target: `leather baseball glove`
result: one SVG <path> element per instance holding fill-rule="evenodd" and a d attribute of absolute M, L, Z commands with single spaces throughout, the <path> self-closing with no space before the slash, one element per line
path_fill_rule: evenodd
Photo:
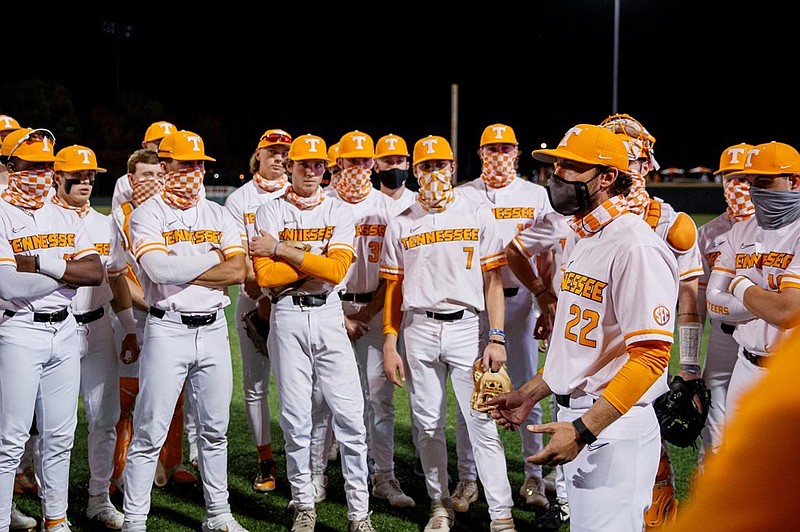
<path fill-rule="evenodd" d="M 670 390 L 655 400 L 654 406 L 661 430 L 662 437 L 672 444 L 681 447 L 696 446 L 696 441 L 704 426 L 711 403 L 711 394 L 702 378 L 686 381 L 676 374 L 669 386 Z"/>
<path fill-rule="evenodd" d="M 473 373 L 474 387 L 471 399 L 471 408 L 477 411 L 486 412 L 493 410 L 496 406 L 486 406 L 485 402 L 494 399 L 499 396 L 513 391 L 513 387 L 505 365 L 504 363 L 498 371 L 484 371 L 482 367 L 482 358 L 478 358 L 473 365 Z"/>
<path fill-rule="evenodd" d="M 257 308 L 242 314 L 242 318 L 245 330 L 248 337 L 253 343 L 258 353 L 268 358 L 267 341 L 270 329 L 269 323 L 261 318 Z"/>

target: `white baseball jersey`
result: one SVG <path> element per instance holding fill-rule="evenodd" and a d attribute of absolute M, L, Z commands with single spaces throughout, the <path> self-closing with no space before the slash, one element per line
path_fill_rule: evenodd
<path fill-rule="evenodd" d="M 288 187 L 289 183 L 274 192 L 268 192 L 261 188 L 252 179 L 227 196 L 224 206 L 230 211 L 237 223 L 243 241 L 248 241 L 258 234 L 255 229 L 255 213 L 260 206 L 275 198 L 282 196 Z M 241 284 L 238 297 L 249 297 Z"/>
<path fill-rule="evenodd" d="M 4 200 L 0 200 L 0 261 L 16 265 L 15 255 L 38 255 L 42 257 L 79 259 L 97 252 L 84 222 L 75 213 L 57 206 L 47 200 L 40 209 L 28 214 L 24 210 L 12 205 Z M 5 308 L 14 311 L 23 310 L 41 312 L 54 312 L 62 309 L 70 304 L 76 292 L 76 288 L 64 284 L 50 294 L 36 299 L 4 302 Z"/>
<path fill-rule="evenodd" d="M 450 313 L 470 308 L 480 311 L 484 310 L 483 273 L 498 261 L 505 260 L 503 243 L 497 222 L 488 211 L 466 198 L 456 188 L 455 199 L 443 213 L 432 213 L 427 211 L 417 202 L 389 222 L 380 269 L 383 276 L 405 276 L 407 271 L 413 273 L 403 285 L 402 311 L 417 309 L 442 313 Z M 466 270 L 466 275 L 452 275 Z"/>
<path fill-rule="evenodd" d="M 226 256 L 245 252 L 236 222 L 226 208 L 202 197 L 194 207 L 184 210 L 173 208 L 166 204 L 161 196 L 157 195 L 149 199 L 135 209 L 130 220 L 130 232 L 134 239 L 132 249 L 137 261 L 148 251 L 164 252 L 171 256 L 192 256 L 203 255 L 218 247 Z M 226 291 L 220 288 L 211 288 L 187 283 L 174 285 L 158 284 L 152 281 L 143 270 L 138 278 L 143 288 L 145 300 L 152 306 L 165 310 L 184 312 L 205 312 L 226 307 L 231 302 Z"/>
<path fill-rule="evenodd" d="M 728 234 L 735 222 L 727 214 L 727 212 L 724 212 L 698 228 L 698 247 L 701 253 L 703 273 L 699 280 L 699 287 L 704 290 L 707 286 L 709 277 L 717 260 L 721 253 L 721 247 L 728 238 Z"/>
<path fill-rule="evenodd" d="M 112 238 L 113 222 L 109 215 L 104 215 L 92 208 L 83 220 L 96 249 L 100 256 L 106 273 L 102 284 L 98 286 L 89 286 L 79 287 L 75 296 L 72 301 L 72 309 L 74 313 L 81 314 L 99 308 L 112 300 L 113 296 L 108 280 L 109 276 L 118 275 L 124 271 L 126 266 L 124 254 L 121 248 L 114 253 L 111 246 L 120 246 L 119 239 Z"/>
<path fill-rule="evenodd" d="M 625 346 L 638 342 L 654 340 L 672 343 L 679 279 L 676 259 L 663 240 L 637 216 L 625 212 L 596 232 L 578 239 L 568 239 L 565 251 L 566 263 L 562 278 L 549 352 L 560 355 L 546 357 L 543 378 L 555 394 L 568 394 L 577 390 L 598 398 L 628 359 Z M 668 390 L 666 380 L 661 378 L 635 403 L 640 406 L 646 405 Z"/>
<path fill-rule="evenodd" d="M 329 197 L 325 196 L 324 201 L 312 209 L 300 210 L 283 196 L 277 200 L 265 204 L 256 211 L 255 228 L 257 232 L 263 230 L 283 241 L 291 240 L 305 243 L 311 246 L 310 253 L 321 255 L 337 248 L 344 248 L 356 253 L 353 247 L 355 231 L 354 215 L 351 209 L 344 209 Z M 288 293 L 295 295 L 309 295 L 327 293 L 344 289 L 344 281 L 336 285 L 320 279 L 308 277 L 299 288 Z"/>
<path fill-rule="evenodd" d="M 344 280 L 346 292 L 359 294 L 373 292 L 378 289 L 380 260 L 387 223 L 394 208 L 394 200 L 377 190 L 373 188 L 363 200 L 357 203 L 350 203 L 342 199 L 332 186 L 325 191 L 331 201 L 344 203 L 353 212 L 355 225 L 354 247 L 356 254 L 355 262 L 350 267 Z"/>
<path fill-rule="evenodd" d="M 537 219 L 535 224 L 526 228 L 514 237 L 512 241 L 515 247 L 529 259 L 541 253 L 552 249 L 554 256 L 553 261 L 554 269 L 552 281 L 553 293 L 558 294 L 561 282 L 563 254 L 568 236 L 573 233 L 568 224 L 568 217 L 554 211 L 550 211 Z"/>
<path fill-rule="evenodd" d="M 119 207 L 123 203 L 131 201 L 133 191 L 129 176 L 126 172 L 116 180 L 115 187 L 112 196 L 112 200 L 111 207 L 112 211 Z"/>
<path fill-rule="evenodd" d="M 504 245 L 508 244 L 515 236 L 525 229 L 534 225 L 539 218 L 548 212 L 553 211 L 548 199 L 546 190 L 543 186 L 515 177 L 507 186 L 497 189 L 488 186 L 483 179 L 477 178 L 457 187 L 458 192 L 468 199 L 490 210 L 497 222 L 500 235 Z M 522 287 L 521 283 L 509 268 L 502 268 L 503 288 Z M 537 264 L 533 263 L 534 272 Z"/>
<path fill-rule="evenodd" d="M 800 252 L 800 219 L 778 229 L 772 230 L 764 230 L 759 227 L 754 216 L 733 225 L 726 240 L 721 246 L 720 253 L 713 270 L 714 275 L 719 274 L 732 278 L 737 275 L 744 275 L 758 286 L 767 290 L 776 291 L 786 288 L 800 288 L 800 259 L 796 258 Z M 768 323 L 762 319 L 754 319 L 737 325 L 733 336 L 743 348 L 754 354 L 763 355 L 772 353 L 781 342 L 788 336 L 789 332 Z M 719 314 L 719 310 L 724 304 L 713 299 L 713 295 L 709 294 L 708 312 L 712 318 L 724 320 L 726 316 Z"/>
<path fill-rule="evenodd" d="M 418 193 L 411 190 L 403 186 L 403 191 L 401 196 L 397 199 L 389 198 L 393 203 L 394 207 L 392 213 L 395 216 L 413 204 L 417 202 Z"/>

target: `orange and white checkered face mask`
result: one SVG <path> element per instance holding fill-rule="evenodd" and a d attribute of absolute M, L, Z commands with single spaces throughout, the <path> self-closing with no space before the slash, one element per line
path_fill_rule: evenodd
<path fill-rule="evenodd" d="M 626 199 L 629 211 L 639 215 L 643 214 L 650 200 L 650 196 L 646 189 L 646 182 L 644 176 L 637 173 L 631 172 L 632 184 L 629 192 L 625 199 Z"/>
<path fill-rule="evenodd" d="M 280 189 L 285 186 L 288 181 L 286 174 L 283 174 L 279 179 L 269 180 L 260 175 L 261 174 L 257 172 L 253 174 L 253 180 L 258 187 L 263 190 L 267 192 L 274 192 Z"/>
<path fill-rule="evenodd" d="M 183 169 L 167 173 L 165 177 L 165 185 L 162 196 L 167 204 L 180 209 L 187 209 L 196 205 L 200 197 L 200 192 L 203 186 L 203 182 L 205 171 L 196 165 L 193 170 Z"/>
<path fill-rule="evenodd" d="M 750 198 L 750 184 L 748 180 L 743 178 L 725 178 L 723 188 L 724 195 L 727 205 L 727 214 L 729 218 L 737 222 L 745 220 L 754 215 L 755 211 L 754 206 Z"/>
<path fill-rule="evenodd" d="M 516 156 L 506 153 L 485 153 L 482 158 L 482 174 L 480 176 L 489 187 L 497 189 L 507 186 L 516 176 L 515 162 Z"/>
<path fill-rule="evenodd" d="M 54 174 L 54 170 L 52 169 L 41 169 L 30 171 L 9 172 L 8 177 L 8 186 L 2 193 L 2 197 L 11 204 L 24 209 L 32 210 L 36 210 L 42 207 L 53 183 Z"/>
<path fill-rule="evenodd" d="M 366 168 L 359 166 L 354 166 L 347 168 L 343 168 L 340 172 L 338 177 L 335 181 L 331 180 L 331 186 L 338 192 L 342 199 L 350 203 L 358 203 L 364 200 L 368 195 L 373 187 L 371 179 L 372 171 L 370 168 Z"/>
<path fill-rule="evenodd" d="M 132 189 L 132 195 L 131 199 L 134 205 L 138 206 L 142 204 L 151 197 L 161 194 L 164 189 L 165 183 L 163 177 L 134 177 L 129 174 L 129 179 Z"/>
<path fill-rule="evenodd" d="M 288 188 L 285 194 L 287 200 L 301 210 L 309 210 L 314 208 L 323 202 L 325 198 L 322 187 L 320 186 L 315 193 L 308 197 L 304 197 L 297 195 L 291 187 Z"/>
<path fill-rule="evenodd" d="M 452 184 L 452 171 L 449 167 L 448 168 L 431 172 L 424 172 L 420 171 L 417 177 L 420 186 L 418 196 L 418 200 L 426 210 L 436 212 L 441 212 L 445 210 L 447 206 L 454 201 L 455 197 Z"/>
<path fill-rule="evenodd" d="M 88 215 L 90 208 L 90 202 L 88 201 L 82 206 L 78 207 L 70 205 L 64 201 L 56 195 L 52 195 L 51 202 L 57 205 L 62 208 L 75 211 L 79 218 L 84 218 Z"/>

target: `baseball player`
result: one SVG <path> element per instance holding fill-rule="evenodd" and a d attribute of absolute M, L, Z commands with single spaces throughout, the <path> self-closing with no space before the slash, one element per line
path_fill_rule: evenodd
<path fill-rule="evenodd" d="M 416 506 L 414 500 L 403 492 L 394 470 L 394 436 L 395 420 L 393 383 L 387 379 L 383 367 L 382 345 L 383 341 L 382 325 L 385 284 L 379 277 L 380 255 L 386 227 L 395 207 L 393 199 L 373 188 L 371 178 L 375 163 L 374 141 L 368 134 L 353 130 L 339 139 L 340 150 L 338 162 L 341 167 L 340 177 L 331 187 L 330 195 L 334 201 L 342 201 L 353 211 L 356 227 L 354 244 L 356 260 L 351 266 L 345 279 L 345 292 L 341 294 L 345 316 L 345 323 L 356 357 L 366 398 L 365 411 L 369 457 L 373 463 L 372 480 L 372 495 L 388 501 L 391 506 L 398 508 L 408 508 Z"/>
<path fill-rule="evenodd" d="M 523 286 L 535 296 L 541 313 L 537 321 L 534 337 L 549 341 L 551 334 L 557 299 L 556 294 L 560 292 L 562 258 L 567 239 L 571 231 L 568 221 L 569 217 L 554 211 L 550 211 L 539 217 L 534 224 L 521 231 L 506 245 L 505 252 L 509 268 Z M 556 496 L 546 512 L 538 516 L 536 522 L 539 528 L 558 528 L 569 521 L 570 512 L 563 466 L 557 464 L 543 480 L 546 493 L 552 493 Z M 534 266 L 536 258 L 548 256 L 548 268 L 537 270 Z M 558 403 L 551 397 L 551 419 L 558 419 Z"/>
<path fill-rule="evenodd" d="M 800 321 L 800 262 L 797 258 L 800 251 L 800 155 L 793 146 L 773 141 L 757 145 L 747 152 L 742 170 L 733 172 L 731 176 L 745 176 L 750 184 L 750 198 L 754 207 L 754 216 L 733 225 L 721 247 L 707 286 L 707 308 L 711 318 L 737 324 L 733 336 L 740 346 L 737 359 L 731 376 L 725 406 L 726 420 L 734 416 L 742 395 L 764 376 L 767 370 L 765 366 L 777 347 Z M 726 445 L 723 437 L 722 448 Z"/>
<path fill-rule="evenodd" d="M 100 286 L 79 288 L 71 303 L 71 310 L 78 325 L 77 332 L 80 346 L 81 374 L 80 385 L 88 424 L 89 498 L 86 516 L 111 529 L 118 530 L 122 528 L 123 516 L 113 505 L 109 498 L 110 479 L 113 471 L 116 435 L 115 428 L 120 410 L 117 355 L 110 313 L 112 307 L 124 329 L 125 335 L 121 344 L 122 363 L 130 363 L 138 359 L 139 351 L 129 289 L 124 274 L 127 269 L 123 254 L 118 250 L 112 253 L 112 246 L 119 246 L 119 240 L 112 238 L 112 220 L 92 208 L 89 200 L 97 173 L 106 171 L 98 166 L 95 153 L 85 146 L 75 145 L 59 150 L 55 167 L 54 185 L 57 190 L 51 201 L 62 208 L 72 211 L 84 221 L 107 273 Z"/>
<path fill-rule="evenodd" d="M 37 432 L 35 468 L 39 482 L 43 517 L 42 530 L 68 532 L 70 528 L 66 519 L 70 458 L 76 425 L 80 376 L 80 361 L 76 322 L 69 311 L 69 306 L 78 286 L 97 286 L 103 281 L 104 268 L 83 221 L 72 213 L 47 201 L 53 178 L 53 166 L 57 159 L 54 150 L 54 136 L 47 130 L 37 129 L 19 136 L 8 135 L 2 143 L 9 145 L 4 163 L 10 172 L 8 186 L 0 195 L 0 296 L 4 310 L 0 319 L 0 424 L 3 428 L 3 436 L 0 440 L 0 530 L 9 530 L 14 478 L 35 415 Z"/>
<path fill-rule="evenodd" d="M 241 532 L 245 530 L 233 517 L 228 500 L 227 477 L 227 433 L 232 392 L 232 372 L 227 324 L 223 310 L 230 302 L 226 290 L 229 285 L 242 283 L 245 275 L 245 252 L 236 222 L 228 210 L 201 195 L 206 162 L 215 160 L 206 155 L 202 138 L 191 131 L 179 131 L 165 137 L 159 145 L 159 156 L 165 176 L 165 187 L 161 194 L 152 197 L 134 210 L 130 220 L 132 250 L 140 266 L 139 280 L 150 308 L 141 351 L 139 374 L 140 390 L 134 412 L 134 431 L 124 472 L 124 531 L 144 531 L 150 507 L 150 495 L 160 448 L 164 443 L 176 404 L 186 383 L 187 393 L 193 397 L 198 430 L 199 463 L 206 508 L 206 518 L 201 525 L 204 532 Z"/>
<path fill-rule="evenodd" d="M 376 155 L 375 160 L 375 176 L 380 184 L 379 190 L 393 199 L 396 203 L 398 213 L 415 202 L 418 194 L 405 186 L 410 176 L 407 144 L 403 138 L 397 135 L 390 133 L 379 138 L 375 146 Z"/>
<path fill-rule="evenodd" d="M 497 123 L 485 127 L 482 133 L 478 153 L 482 163 L 481 176 L 458 187 L 460 193 L 486 210 L 496 219 L 504 247 L 522 230 L 535 224 L 540 217 L 551 211 L 545 187 L 516 177 L 520 149 L 514 130 L 508 125 Z M 538 370 L 538 343 L 534 336 L 536 322 L 540 312 L 535 302 L 533 292 L 525 289 L 508 268 L 502 270 L 505 315 L 506 347 L 508 355 L 508 371 L 515 388 L 530 380 Z M 453 506 L 456 511 L 467 511 L 470 503 L 478 498 L 473 452 L 470 448 L 463 417 L 457 416 L 457 438 L 459 482 L 453 494 Z M 536 510 L 546 510 L 549 505 L 542 479 L 541 465 L 525 462 L 525 480 L 519 491 L 524 502 Z M 542 448 L 542 435 L 525 431 L 521 435 L 522 458 L 538 453 Z M 542 408 L 538 403 L 530 413 L 529 424 L 539 424 L 542 420 Z M 485 332 L 489 329 L 487 313 L 483 312 L 480 317 L 481 325 L 481 338 L 485 343 Z"/>
<path fill-rule="evenodd" d="M 294 139 L 289 150 L 287 166 L 292 184 L 283 196 L 258 208 L 254 225 L 261 236 L 251 240 L 250 251 L 258 284 L 273 291 L 268 346 L 281 406 L 280 424 L 284 434 L 288 477 L 291 484 L 294 514 L 292 531 L 309 532 L 315 529 L 316 517 L 315 502 L 312 484 L 310 447 L 312 426 L 313 388 L 318 387 L 333 416 L 333 425 L 340 448 L 342 472 L 345 480 L 350 532 L 367 532 L 375 530 L 370 522 L 367 459 L 366 429 L 363 421 L 364 401 L 353 350 L 344 325 L 344 315 L 339 293 L 343 289 L 345 276 L 354 258 L 355 224 L 353 210 L 327 196 L 320 184 L 327 161 L 327 150 L 324 139 L 307 133 Z"/>
<path fill-rule="evenodd" d="M 152 196 L 161 194 L 164 187 L 164 175 L 156 151 L 142 148 L 132 153 L 127 160 L 128 177 L 132 189 L 130 201 L 123 202 L 110 213 L 115 226 L 115 237 L 120 243 L 120 248 L 113 249 L 122 252 L 126 264 L 125 279 L 131 295 L 135 327 L 140 349 L 150 306 L 146 303 L 139 279 L 140 270 L 132 250 L 132 240 L 130 234 L 130 219 L 134 209 Z M 119 380 L 120 413 L 116 426 L 116 441 L 111 493 L 124 491 L 123 474 L 128 451 L 133 434 L 133 411 L 139 390 L 139 360 L 121 360 L 118 366 Z M 197 482 L 197 477 L 183 466 L 184 394 L 182 394 L 177 403 L 165 443 L 160 452 L 154 485 L 161 487 L 166 486 L 170 478 L 178 484 L 186 485 Z M 127 332 L 115 313 L 112 317 L 116 344 L 122 352 L 122 343 Z"/>
<path fill-rule="evenodd" d="M 6 136 L 14 131 L 19 130 L 21 127 L 18 121 L 12 117 L 7 115 L 0 115 L 0 145 Z M 8 179 L 8 171 L 4 164 L 0 163 L 0 189 L 4 189 L 7 185 Z"/>
<path fill-rule="evenodd" d="M 553 392 L 559 405 L 557 422 L 526 427 L 530 430 L 551 435 L 544 449 L 527 460 L 544 465 L 563 465 L 567 483 L 571 530 L 643 531 L 644 513 L 652 499 L 652 488 L 659 462 L 660 429 L 651 403 L 668 389 L 663 374 L 669 363 L 679 279 L 676 259 L 666 244 L 640 217 L 630 214 L 625 197 L 631 184 L 627 151 L 621 138 L 602 126 L 581 124 L 571 127 L 555 149 L 534 150 L 535 159 L 555 164 L 547 190 L 553 210 L 568 216 L 575 235 L 566 241 L 564 264 L 549 351 L 542 372 L 515 391 L 487 403 L 498 407 L 491 413 L 498 423 L 513 430 L 521 426 L 533 405 Z"/>
<path fill-rule="evenodd" d="M 252 485 L 255 492 L 267 492 L 275 490 L 277 474 L 271 443 L 270 421 L 271 417 L 268 398 L 271 366 L 270 359 L 259 353 L 245 332 L 242 315 L 258 307 L 259 313 L 265 321 L 269 320 L 269 301 L 256 280 L 251 261 L 247 260 L 245 282 L 240 286 L 236 310 L 236 323 L 241 353 L 246 413 L 258 455 L 258 471 Z M 279 129 L 269 129 L 262 135 L 250 160 L 250 169 L 254 177 L 227 197 L 225 205 L 237 221 L 244 247 L 248 245 L 249 239 L 258 236 L 254 229 L 255 213 L 259 206 L 283 194 L 289 185 L 285 167 L 288 151 L 292 138 L 286 131 Z"/>
<path fill-rule="evenodd" d="M 504 302 L 500 269 L 506 263 L 498 225 L 489 212 L 453 190 L 452 179 L 456 164 L 450 144 L 442 137 L 430 135 L 416 141 L 413 153 L 413 170 L 420 184 L 418 201 L 391 220 L 386 231 L 380 270 L 387 283 L 384 311 L 384 367 L 387 377 L 398 387 L 406 380 L 406 367 L 397 349 L 398 332 L 402 324 L 411 408 L 417 425 L 421 458 L 428 494 L 431 499 L 431 514 L 425 529 L 447 531 L 454 525 L 454 518 L 448 484 L 445 430 L 446 379 L 449 374 L 458 405 L 466 421 L 478 472 L 489 508 L 492 531 L 516 530 L 511 512 L 513 505 L 503 445 L 491 416 L 470 409 L 473 386 L 473 362 L 482 357 L 483 371 L 497 370 L 505 363 Z M 489 341 L 481 354 L 479 348 L 479 312 L 488 311 Z"/>
<path fill-rule="evenodd" d="M 380 185 L 379 190 L 394 200 L 393 214 L 398 214 L 416 202 L 418 193 L 405 186 L 410 178 L 416 180 L 410 173 L 409 151 L 405 139 L 397 135 L 390 133 L 379 138 L 375 147 L 376 156 L 375 161 L 376 172 L 373 178 L 377 178 Z M 412 441 L 415 451 L 416 463 L 414 473 L 424 478 L 419 451 L 417 425 L 413 420 L 414 412 L 410 408 L 411 431 Z M 398 350 L 403 354 L 402 335 L 398 339 Z"/>
<path fill-rule="evenodd" d="M 155 121 L 146 130 L 141 144 L 141 148 L 157 151 L 160 141 L 168 134 L 178 131 L 175 125 L 166 121 Z M 128 174 L 124 174 L 117 179 L 112 196 L 112 202 L 111 207 L 112 211 L 118 207 L 123 203 L 130 201 L 132 196 L 132 188 Z"/>
<path fill-rule="evenodd" d="M 697 228 L 690 216 L 684 213 L 675 211 L 670 205 L 659 198 L 651 197 L 646 189 L 645 177 L 652 170 L 658 170 L 659 166 L 654 156 L 653 147 L 656 139 L 636 119 L 626 114 L 615 114 L 605 119 L 600 125 L 621 136 L 628 152 L 630 171 L 633 181 L 630 192 L 626 197 L 630 211 L 642 217 L 659 236 L 664 240 L 675 255 L 681 276 L 677 310 L 677 322 L 681 370 L 677 373 L 684 381 L 699 378 L 702 329 L 698 299 L 699 279 L 703 272 L 700 252 L 697 242 Z M 666 440 L 662 440 L 662 448 L 658 474 L 653 489 L 653 500 L 645 516 L 646 526 L 657 529 L 669 520 L 674 520 L 679 503 L 675 496 L 675 481 Z M 670 377 L 665 372 L 665 380 Z"/>
<path fill-rule="evenodd" d="M 727 147 L 720 156 L 720 166 L 714 175 L 722 175 L 723 191 L 727 206 L 726 211 L 698 228 L 698 246 L 701 252 L 704 273 L 699 282 L 699 293 L 701 321 L 705 321 L 706 311 L 706 291 L 709 277 L 731 228 L 737 222 L 749 219 L 755 213 L 749 192 L 750 185 L 746 178 L 729 176 L 733 172 L 742 170 L 747 152 L 754 146 L 744 143 Z M 706 454 L 717 452 L 721 442 L 722 429 L 725 423 L 726 415 L 725 407 L 728 385 L 737 359 L 738 345 L 732 336 L 736 326 L 712 318 L 703 373 L 703 377 L 711 393 L 711 403 L 714 407 L 709 409 L 704 429 L 701 434 L 701 444 L 698 456 L 698 465 L 702 468 Z"/>
<path fill-rule="evenodd" d="M 33 450 L 35 438 L 31 436 L 26 443 L 14 480 L 14 494 L 20 494 L 27 493 L 38 497 L 39 492 L 33 469 Z M 8 179 L 8 171 L 3 162 L 8 154 L 2 150 L 2 140 L 10 134 L 22 129 L 14 118 L 6 115 L 0 115 L 0 193 L 7 187 Z M 26 515 L 12 502 L 10 530 L 29 530 L 35 528 L 37 524 L 35 519 Z M 26 132 L 20 132 L 19 138 Z M 25 128 L 27 133 L 30 128 Z"/>

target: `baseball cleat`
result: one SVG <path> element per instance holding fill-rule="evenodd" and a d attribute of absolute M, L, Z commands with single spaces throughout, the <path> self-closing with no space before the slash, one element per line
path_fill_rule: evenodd
<path fill-rule="evenodd" d="M 252 485 L 253 490 L 259 493 L 264 493 L 273 491 L 276 487 L 277 470 L 275 461 L 270 459 L 264 459 L 259 465 L 257 475 Z"/>
<path fill-rule="evenodd" d="M 393 473 L 376 473 L 373 479 L 372 495 L 377 498 L 387 500 L 392 507 L 399 508 L 408 508 L 415 507 L 415 501 L 403 492 L 398 481 Z"/>
<path fill-rule="evenodd" d="M 109 529 L 116 530 L 121 530 L 123 525 L 124 517 L 123 513 L 117 510 L 111 502 L 107 493 L 95 496 L 90 496 L 87 507 L 86 515 L 89 519 L 100 523 Z"/>
<path fill-rule="evenodd" d="M 478 488 L 477 481 L 473 480 L 467 480 L 465 481 L 459 481 L 452 495 L 452 509 L 457 512 L 468 512 L 470 504 L 478 499 Z"/>
<path fill-rule="evenodd" d="M 549 506 L 549 502 L 545 494 L 545 485 L 541 478 L 535 477 L 527 477 L 520 489 L 519 493 L 526 505 L 532 506 L 536 510 L 546 510 Z"/>
<path fill-rule="evenodd" d="M 12 502 L 10 518 L 10 531 L 32 531 L 37 525 L 37 520 L 25 514 L 17 508 L 16 504 Z"/>

